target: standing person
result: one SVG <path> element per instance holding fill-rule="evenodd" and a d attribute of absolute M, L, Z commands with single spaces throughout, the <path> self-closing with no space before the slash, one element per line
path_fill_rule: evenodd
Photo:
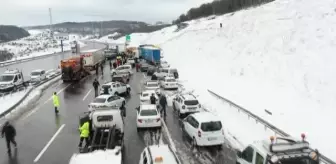
<path fill-rule="evenodd" d="M 53 102 L 55 109 L 55 113 L 58 114 L 59 112 L 58 107 L 60 106 L 59 102 L 59 98 L 56 92 L 54 92 L 53 95 L 52 99 L 53 97 Z"/>
<path fill-rule="evenodd" d="M 113 64 L 113 68 L 116 69 L 117 67 L 117 62 L 116 60 Z"/>
<path fill-rule="evenodd" d="M 99 96 L 98 95 L 98 88 L 100 85 L 97 79 L 95 79 L 93 83 L 93 85 L 95 92 L 95 97 Z"/>
<path fill-rule="evenodd" d="M 98 63 L 96 66 L 96 74 L 98 77 Z"/>
<path fill-rule="evenodd" d="M 156 102 L 156 98 L 154 94 L 154 93 L 150 96 L 150 100 L 151 104 L 154 104 L 155 106 Z"/>
<path fill-rule="evenodd" d="M 17 144 L 15 140 L 16 133 L 16 129 L 8 122 L 10 121 L 6 121 L 2 129 L 1 133 L 2 139 L 5 136 L 7 147 L 8 152 L 10 155 L 11 151 L 11 148 L 10 143 L 14 144 L 14 147 L 17 148 Z"/>
<path fill-rule="evenodd" d="M 112 61 L 109 61 L 110 69 L 112 69 Z"/>
<path fill-rule="evenodd" d="M 139 72 L 140 66 L 140 64 L 138 63 L 136 63 L 136 72 Z"/>
<path fill-rule="evenodd" d="M 164 94 L 162 94 L 160 98 L 160 104 L 162 108 L 161 110 L 161 114 L 163 110 L 164 116 L 165 118 L 166 116 L 166 110 L 167 102 L 166 98 Z"/>
<path fill-rule="evenodd" d="M 82 145 L 84 139 L 86 144 L 85 147 L 86 147 L 90 146 L 89 145 L 90 127 L 90 125 L 88 120 L 87 119 L 79 129 L 80 133 L 80 141 L 78 146 L 80 147 L 78 148 L 82 148 Z"/>
<path fill-rule="evenodd" d="M 103 75 L 104 66 L 102 62 L 100 65 L 102 74 Z"/>

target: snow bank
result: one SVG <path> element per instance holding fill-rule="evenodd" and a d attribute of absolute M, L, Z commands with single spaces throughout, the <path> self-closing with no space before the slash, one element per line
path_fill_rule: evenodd
<path fill-rule="evenodd" d="M 43 33 L 43 31 L 41 30 L 36 30 L 32 29 L 34 30 L 28 30 L 28 33 L 31 35 L 35 35 Z"/>
<path fill-rule="evenodd" d="M 258 130 L 241 126 L 240 122 L 245 120 L 238 119 L 240 115 L 231 117 L 238 118 L 234 125 L 230 126 L 227 120 L 235 121 L 224 116 L 230 114 L 226 105 L 215 103 L 212 97 L 207 96 L 207 89 L 211 89 L 220 95 L 231 100 L 244 107 L 281 129 L 294 136 L 298 136 L 302 132 L 307 134 L 307 139 L 326 156 L 336 160 L 336 151 L 330 141 L 320 138 L 336 138 L 336 132 L 326 133 L 325 129 L 334 129 L 336 113 L 336 83 L 335 68 L 336 58 L 333 54 L 336 50 L 336 38 L 333 33 L 336 29 L 336 19 L 335 4 L 333 0 L 317 1 L 313 0 L 299 1 L 281 0 L 258 7 L 221 16 L 211 19 L 205 18 L 188 22 L 188 27 L 175 33 L 177 27 L 173 26 L 148 34 L 147 38 L 141 38 L 139 42 L 151 44 L 160 44 L 164 52 L 166 60 L 174 67 L 179 69 L 180 76 L 185 85 L 196 90 L 201 101 L 211 107 L 213 111 L 224 117 L 223 121 L 227 123 L 229 130 L 244 143 L 269 137 L 267 132 L 261 136 Z M 272 116 L 266 113 L 265 109 L 272 112 Z M 223 23 L 223 27 L 219 29 L 219 23 Z M 236 131 L 243 128 L 242 132 Z"/>
<path fill-rule="evenodd" d="M 105 164 L 109 164 L 114 163 L 119 164 L 122 158 L 120 152 L 117 156 L 116 153 L 116 152 L 120 150 L 120 147 L 115 147 L 117 148 L 110 150 L 111 149 L 104 150 L 106 151 L 100 150 L 99 150 L 89 153 L 78 154 L 74 154 L 71 158 L 69 164 L 90 164 L 94 163 Z"/>
<path fill-rule="evenodd" d="M 29 92 L 32 88 L 31 86 L 17 92 L 11 93 L 7 95 L 4 95 L 0 97 L 0 105 L 1 103 L 0 113 L 2 113 L 9 109 L 10 108 L 14 105 L 21 99 L 25 96 L 27 92 Z"/>

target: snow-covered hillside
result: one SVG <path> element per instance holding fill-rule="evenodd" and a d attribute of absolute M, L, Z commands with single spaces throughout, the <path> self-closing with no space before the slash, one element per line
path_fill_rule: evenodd
<path fill-rule="evenodd" d="M 181 79 L 187 87 L 196 89 L 196 93 L 200 95 L 200 100 L 224 118 L 228 107 L 215 102 L 216 100 L 207 93 L 207 89 L 211 89 L 220 95 L 237 103 L 294 136 L 298 136 L 302 133 L 306 133 L 308 141 L 325 155 L 336 161 L 336 150 L 329 139 L 336 138 L 336 134 L 333 130 L 336 123 L 336 84 L 335 68 L 336 58 L 334 54 L 336 50 L 336 5 L 335 0 L 318 1 L 314 0 L 279 0 L 262 6 L 210 19 L 205 18 L 188 22 L 188 27 L 175 33 L 177 27 L 173 26 L 148 34 L 143 38 L 132 37 L 132 44 L 147 43 L 161 45 L 166 59 L 174 67 L 179 69 Z M 269 136 L 252 137 L 255 132 L 253 129 L 242 126 L 248 137 L 238 136 L 245 144 L 253 139 L 257 140 L 269 138 Z M 241 121 L 233 119 L 231 131 L 240 127 Z M 272 112 L 272 116 L 266 113 L 265 109 Z M 219 23 L 223 23 L 223 27 L 219 29 Z M 125 40 L 124 36 L 120 41 Z"/>

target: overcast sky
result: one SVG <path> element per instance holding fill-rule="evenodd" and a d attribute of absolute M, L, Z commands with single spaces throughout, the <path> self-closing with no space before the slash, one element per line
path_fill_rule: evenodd
<path fill-rule="evenodd" d="M 79 22 L 94 20 L 98 21 L 103 20 L 127 20 L 144 21 L 150 23 L 158 21 L 170 22 L 181 14 L 186 12 L 190 8 L 198 6 L 203 3 L 208 2 L 213 0 L 0 0 L 0 24 L 24 26 L 33 25 L 49 24 L 49 17 L 48 8 L 52 8 L 53 23 L 58 23 L 68 21 L 81 21 Z"/>

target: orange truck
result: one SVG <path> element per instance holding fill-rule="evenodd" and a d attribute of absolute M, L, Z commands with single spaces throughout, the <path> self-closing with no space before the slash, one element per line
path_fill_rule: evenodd
<path fill-rule="evenodd" d="M 68 59 L 62 60 L 60 65 L 62 74 L 61 79 L 62 77 L 63 82 L 67 82 L 78 81 L 84 77 L 89 74 L 89 71 L 85 70 L 84 66 L 83 57 L 84 56 L 80 56 L 76 57 L 72 57 Z"/>

